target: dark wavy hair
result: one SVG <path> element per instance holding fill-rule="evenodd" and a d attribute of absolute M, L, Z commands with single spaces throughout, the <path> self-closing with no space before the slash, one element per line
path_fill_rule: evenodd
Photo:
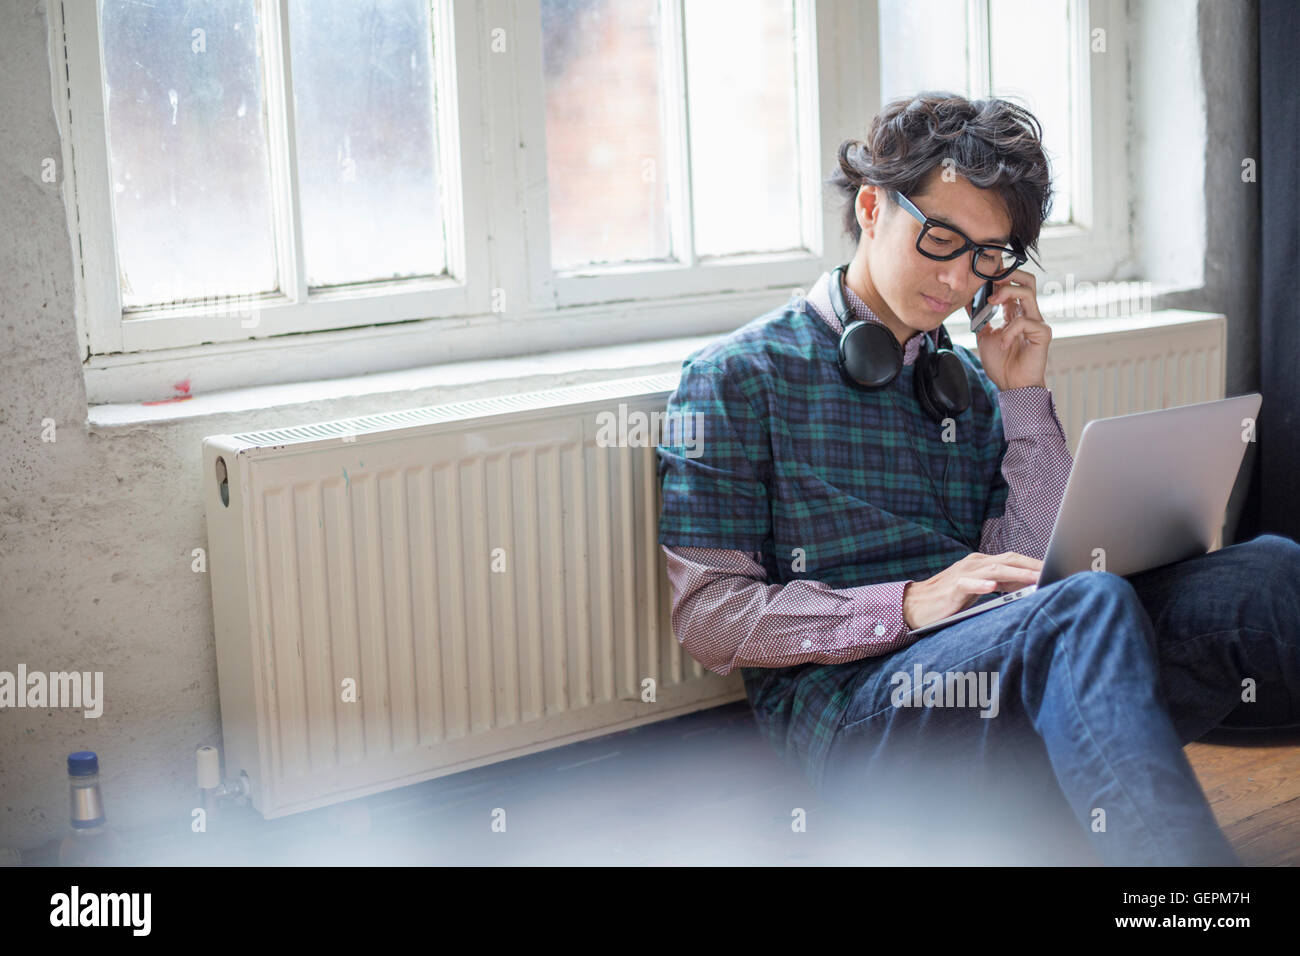
<path fill-rule="evenodd" d="M 1028 110 L 1006 100 L 993 98 L 973 100 L 948 91 L 929 91 L 891 101 L 872 121 L 866 143 L 855 139 L 845 140 L 838 149 L 838 167 L 825 182 L 839 190 L 845 201 L 843 216 L 844 230 L 857 244 L 861 233 L 855 208 L 857 194 L 863 184 L 884 188 L 896 205 L 895 191 L 910 194 L 923 191 L 931 175 L 938 174 L 946 159 L 952 159 L 951 169 L 979 188 L 995 190 L 1003 200 L 1011 220 L 1010 244 L 1020 255 L 1034 258 L 1042 225 L 1051 212 L 1051 182 L 1049 162 L 1043 149 L 1041 124 Z"/>

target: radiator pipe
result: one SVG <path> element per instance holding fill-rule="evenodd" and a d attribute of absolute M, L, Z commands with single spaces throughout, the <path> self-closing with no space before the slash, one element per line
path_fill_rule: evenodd
<path fill-rule="evenodd" d="M 201 806 L 207 816 L 212 816 L 219 806 L 230 802 L 239 807 L 246 804 L 251 792 L 246 774 L 241 774 L 236 781 L 222 781 L 220 773 L 220 757 L 218 749 L 209 745 L 197 747 L 196 754 L 197 778 Z"/>

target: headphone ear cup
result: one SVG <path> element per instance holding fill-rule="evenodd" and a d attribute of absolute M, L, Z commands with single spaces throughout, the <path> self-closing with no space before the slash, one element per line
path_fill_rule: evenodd
<path fill-rule="evenodd" d="M 903 365 L 904 352 L 893 333 L 882 324 L 860 320 L 852 322 L 844 329 L 839 342 L 839 362 L 842 372 L 852 381 L 863 388 L 879 388 L 889 384 L 895 379 Z"/>
<path fill-rule="evenodd" d="M 943 350 L 936 355 L 937 368 L 934 380 L 936 403 L 947 409 L 950 414 L 961 414 L 971 406 L 971 392 L 965 364 L 955 352 L 948 350 Z"/>
<path fill-rule="evenodd" d="M 916 360 L 913 375 L 913 392 L 918 403 L 928 418 L 937 423 L 942 422 L 943 413 L 936 405 L 931 384 L 932 373 L 932 357 L 929 351 L 923 348 Z"/>
<path fill-rule="evenodd" d="M 946 416 L 960 414 L 971 406 L 971 394 L 964 363 L 952 350 L 941 349 L 936 352 L 924 351 L 918 358 L 914 379 L 914 393 L 923 410 L 936 424 L 941 423 Z"/>

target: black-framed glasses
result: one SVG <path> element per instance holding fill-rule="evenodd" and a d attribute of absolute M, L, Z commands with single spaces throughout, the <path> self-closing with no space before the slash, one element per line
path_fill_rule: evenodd
<path fill-rule="evenodd" d="M 969 250 L 973 250 L 971 268 L 978 277 L 988 280 L 998 280 L 1008 276 L 1028 260 L 1013 249 L 993 244 L 976 243 L 958 229 L 925 216 L 902 192 L 894 191 L 900 206 L 923 225 L 916 241 L 916 248 L 923 255 L 933 260 L 946 261 L 956 258 Z"/>

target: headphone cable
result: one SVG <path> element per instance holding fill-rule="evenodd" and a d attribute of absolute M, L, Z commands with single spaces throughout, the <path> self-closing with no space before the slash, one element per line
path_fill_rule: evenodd
<path fill-rule="evenodd" d="M 933 481 L 931 474 L 914 442 L 911 428 L 907 421 L 907 416 L 898 405 L 891 394 L 888 400 L 902 419 L 908 436 L 908 444 L 921 467 L 932 489 L 936 494 L 941 508 L 959 540 L 973 551 L 977 551 L 979 547 L 971 547 L 960 526 L 953 518 L 946 505 L 946 484 L 948 469 L 953 457 L 953 450 L 948 452 L 941 481 L 945 490 L 941 493 Z M 892 385 L 882 390 L 888 393 L 892 391 Z M 916 374 L 915 364 L 912 373 Z"/>

